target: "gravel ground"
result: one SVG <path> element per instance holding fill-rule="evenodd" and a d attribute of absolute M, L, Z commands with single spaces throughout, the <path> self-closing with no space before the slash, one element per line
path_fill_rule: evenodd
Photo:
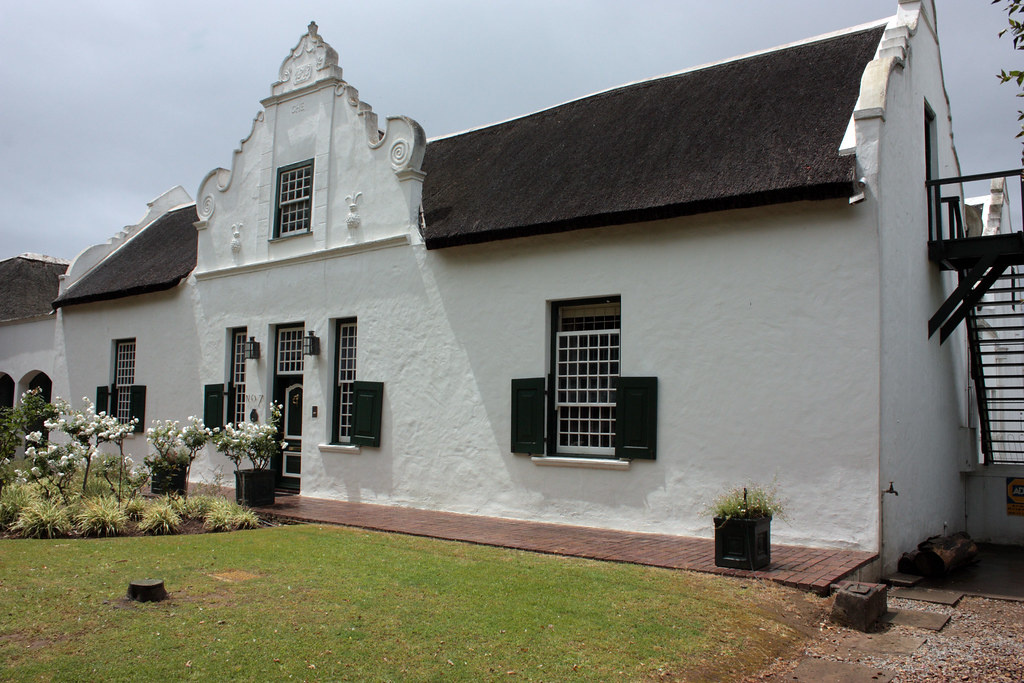
<path fill-rule="evenodd" d="M 775 663 L 750 681 L 783 681 L 792 679 L 790 674 L 803 658 L 809 657 L 860 664 L 893 674 L 895 683 L 972 681 L 1021 683 L 1024 679 L 1024 603 L 972 597 L 965 597 L 954 607 L 923 602 L 892 598 L 887 601 L 891 609 L 937 612 L 949 615 L 951 620 L 938 632 L 906 626 L 890 626 L 881 628 L 877 634 L 914 636 L 928 640 L 910 654 L 882 654 L 855 650 L 844 655 L 845 645 L 857 632 L 833 624 L 826 617 L 818 623 L 817 633 L 807 644 L 799 657 Z"/>

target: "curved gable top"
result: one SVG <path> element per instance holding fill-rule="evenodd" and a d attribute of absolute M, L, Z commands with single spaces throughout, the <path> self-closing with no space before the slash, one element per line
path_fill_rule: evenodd
<path fill-rule="evenodd" d="M 342 79 L 342 71 L 338 65 L 338 54 L 318 33 L 318 25 L 314 22 L 310 22 L 306 34 L 301 37 L 297 45 L 284 60 L 279 70 L 279 80 L 272 85 L 272 96 L 281 95 L 310 85 L 326 78 Z"/>
<path fill-rule="evenodd" d="M 856 159 L 838 152 L 858 98 L 862 74 L 878 48 L 885 25 L 870 28 L 616 89 L 494 126 L 428 142 L 423 168 L 424 240 L 431 249 L 531 235 L 801 200 L 852 196 Z"/>
<path fill-rule="evenodd" d="M 195 205 L 191 204 L 166 213 L 142 230 L 73 284 L 52 303 L 54 307 L 108 300 L 169 289 L 175 286 L 195 268 L 197 249 L 197 234 L 194 224 L 198 218 Z"/>

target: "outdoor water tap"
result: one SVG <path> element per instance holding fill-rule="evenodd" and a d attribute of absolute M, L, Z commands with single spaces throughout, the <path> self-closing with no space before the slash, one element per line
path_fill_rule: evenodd
<path fill-rule="evenodd" d="M 898 491 L 894 490 L 893 483 L 894 482 L 890 481 L 888 489 L 883 491 L 884 494 L 892 494 L 898 496 Z"/>

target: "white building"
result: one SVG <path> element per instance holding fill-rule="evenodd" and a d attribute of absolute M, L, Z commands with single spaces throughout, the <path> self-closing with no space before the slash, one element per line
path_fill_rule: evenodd
<path fill-rule="evenodd" d="M 879 553 L 881 571 L 928 535 L 967 528 L 979 539 L 1024 542 L 1024 518 L 974 515 L 993 500 L 970 481 L 981 472 L 964 325 L 944 345 L 926 335 L 927 322 L 953 289 L 954 280 L 929 258 L 926 178 L 959 176 L 939 58 L 932 1 L 902 0 L 891 19 L 752 55 L 612 90 L 493 126 L 431 141 L 409 117 L 378 118 L 343 79 L 337 55 L 312 25 L 289 55 L 229 169 L 215 169 L 200 184 L 194 201 L 179 187 L 154 201 L 142 222 L 79 256 L 63 278 L 51 327 L 54 394 L 96 397 L 113 411 L 153 419 L 205 414 L 208 422 L 266 418 L 270 400 L 284 403 L 287 450 L 277 467 L 281 485 L 310 496 L 601 527 L 701 536 L 712 533 L 705 505 L 714 494 L 738 483 L 776 480 L 790 513 L 772 529 L 777 542 L 855 548 Z M 208 451 L 191 471 L 195 480 L 231 472 L 227 461 Z M 9 340 L 30 334 L 28 324 L 0 326 L 0 371 L 7 372 Z M 1003 465 L 1000 476 L 1024 476 L 1024 465 Z M 146 441 L 136 437 L 129 449 L 141 457 Z"/>

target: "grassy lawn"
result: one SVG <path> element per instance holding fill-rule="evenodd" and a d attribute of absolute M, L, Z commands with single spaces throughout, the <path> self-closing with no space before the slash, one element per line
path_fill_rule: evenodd
<path fill-rule="evenodd" d="M 92 680 L 446 680 L 733 680 L 760 667 L 768 658 L 790 649 L 801 637 L 779 619 L 776 588 L 689 573 L 541 555 L 427 539 L 330 527 L 289 526 L 225 534 L 85 540 L 0 540 L 0 680 Z M 171 597 L 166 602 L 141 604 L 124 601 L 129 580 L 163 578 Z"/>

